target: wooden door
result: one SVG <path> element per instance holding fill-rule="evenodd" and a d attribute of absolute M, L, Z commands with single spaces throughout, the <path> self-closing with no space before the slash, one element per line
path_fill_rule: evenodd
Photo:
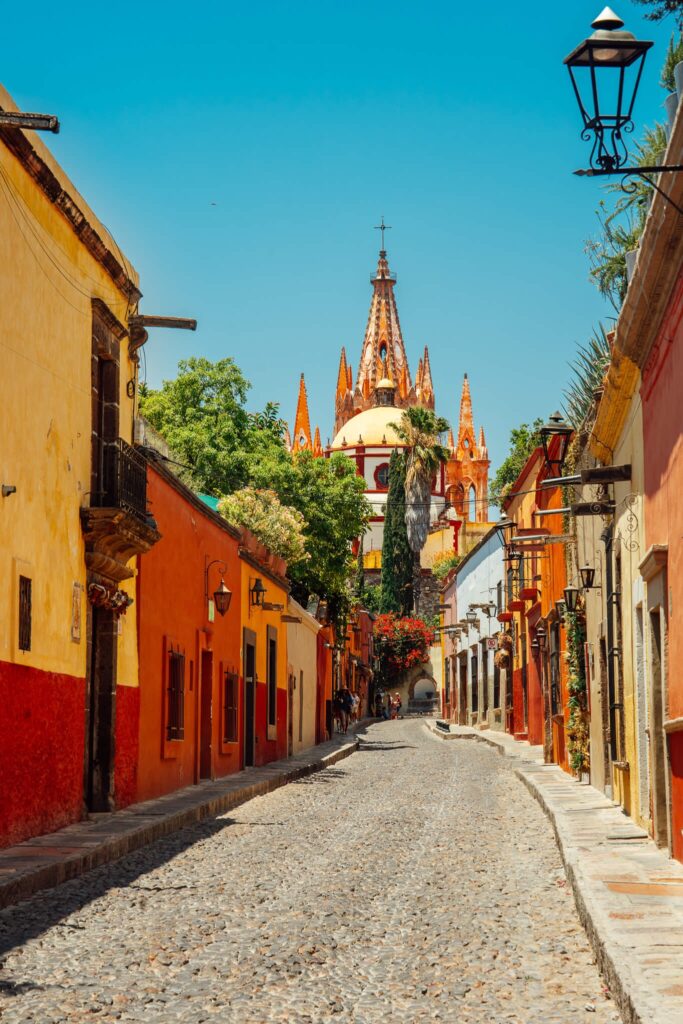
<path fill-rule="evenodd" d="M 201 651 L 200 707 L 200 778 L 209 779 L 213 777 L 212 751 L 212 735 L 213 651 Z"/>

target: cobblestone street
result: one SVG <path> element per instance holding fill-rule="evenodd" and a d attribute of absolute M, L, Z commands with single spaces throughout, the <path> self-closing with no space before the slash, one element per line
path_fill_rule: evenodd
<path fill-rule="evenodd" d="M 187 830 L 0 914 L 0 1016 L 4 1024 L 100 1021 L 199 1022 L 441 1021 L 533 1024 L 619 1021 L 614 1004 L 607 998 L 567 887 L 550 826 L 505 759 L 483 745 L 462 741 L 445 744 L 432 737 L 420 720 L 373 724 L 361 737 L 361 750 L 338 765 L 241 806 L 225 816 Z"/>

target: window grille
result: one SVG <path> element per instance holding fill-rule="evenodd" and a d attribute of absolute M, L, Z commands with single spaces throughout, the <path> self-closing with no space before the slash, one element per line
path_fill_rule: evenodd
<path fill-rule="evenodd" d="M 238 676 L 233 672 L 227 671 L 225 677 L 223 730 L 224 742 L 238 742 Z"/>
<path fill-rule="evenodd" d="M 25 651 L 31 650 L 32 605 L 32 580 L 20 574 L 19 579 L 19 632 L 18 641 L 19 649 Z"/>
<path fill-rule="evenodd" d="M 184 691 L 185 657 L 181 652 L 170 650 L 169 654 L 168 673 L 168 703 L 167 736 L 169 740 L 184 738 Z"/>

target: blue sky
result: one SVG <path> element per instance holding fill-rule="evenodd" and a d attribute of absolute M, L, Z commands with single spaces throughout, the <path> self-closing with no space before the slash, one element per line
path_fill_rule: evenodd
<path fill-rule="evenodd" d="M 60 8 L 40 2 L 14 6 L 3 14 L 2 82 L 24 109 L 58 113 L 63 132 L 45 140 L 141 274 L 143 312 L 198 317 L 198 333 L 152 331 L 146 350 L 147 380 L 155 387 L 188 355 L 233 356 L 253 385 L 251 407 L 278 400 L 285 418 L 293 420 L 299 372 L 306 372 L 312 419 L 325 438 L 332 433 L 333 403 L 340 346 L 357 365 L 370 299 L 369 274 L 376 264 L 381 214 L 393 228 L 386 238 L 404 336 L 413 370 L 424 344 L 430 347 L 439 412 L 457 422 L 462 373 L 470 374 L 476 422 L 484 424 L 494 465 L 504 456 L 510 427 L 558 407 L 573 351 L 600 318 L 612 314 L 589 282 L 583 240 L 595 231 L 599 186 L 570 172 L 588 162 L 563 57 L 585 36 L 602 2 L 457 4 L 452 2 L 371 4 L 261 0 L 259 4 L 146 2 L 129 10 L 76 2 Z M 653 40 L 635 113 L 640 126 L 663 115 L 659 70 L 673 23 L 648 24 L 631 0 L 617 0 L 615 7 L 631 30 Z"/>

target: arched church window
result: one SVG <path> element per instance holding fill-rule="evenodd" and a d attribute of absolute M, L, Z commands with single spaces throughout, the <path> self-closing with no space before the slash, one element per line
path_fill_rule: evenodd
<path fill-rule="evenodd" d="M 380 346 L 379 353 L 380 359 L 382 360 L 386 357 L 387 353 L 387 344 L 383 341 Z"/>
<path fill-rule="evenodd" d="M 470 448 L 469 447 L 469 441 L 466 437 L 463 442 L 463 447 L 466 449 Z"/>
<path fill-rule="evenodd" d="M 376 487 L 381 490 L 385 490 L 388 489 L 389 481 L 389 463 L 383 463 L 378 466 L 375 471 L 374 476 Z"/>
<path fill-rule="evenodd" d="M 476 491 L 474 486 L 472 485 L 469 490 L 468 495 L 468 518 L 470 522 L 476 522 Z"/>

